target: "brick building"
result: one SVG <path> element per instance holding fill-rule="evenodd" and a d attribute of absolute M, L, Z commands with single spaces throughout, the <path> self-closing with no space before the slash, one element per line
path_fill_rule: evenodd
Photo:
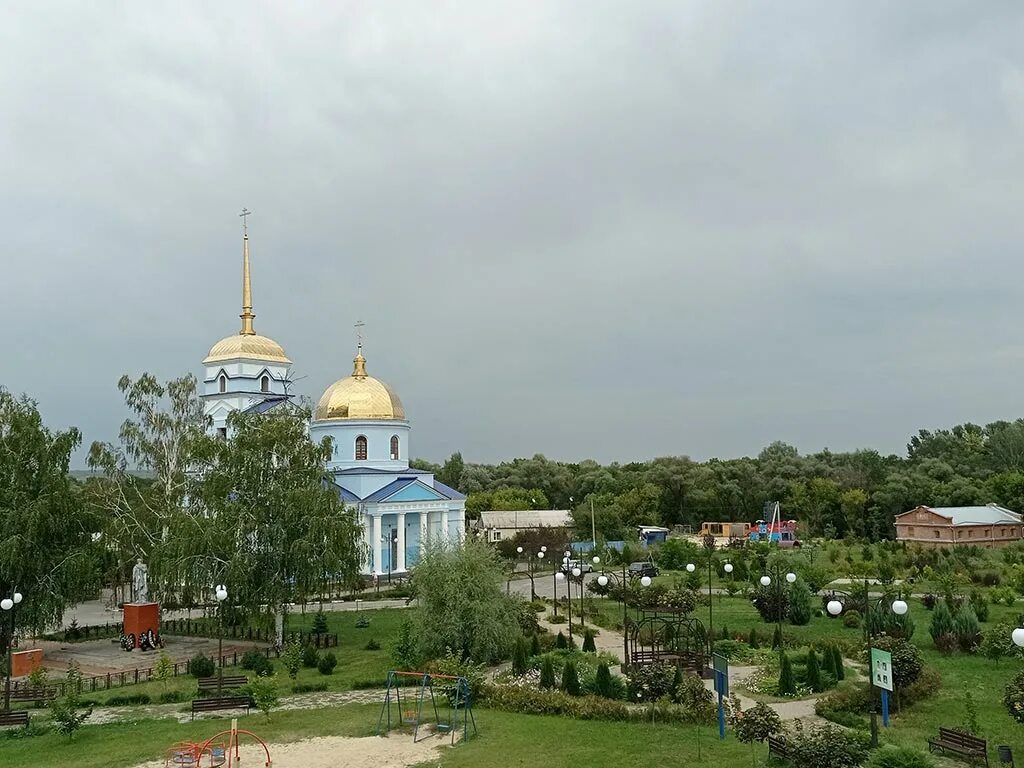
<path fill-rule="evenodd" d="M 895 521 L 897 541 L 912 543 L 924 547 L 946 547 L 958 545 L 971 545 L 989 548 L 1003 547 L 1024 538 L 1024 523 L 1020 514 L 994 504 L 983 506 L 953 507 L 933 507 L 921 506 L 896 516 Z"/>

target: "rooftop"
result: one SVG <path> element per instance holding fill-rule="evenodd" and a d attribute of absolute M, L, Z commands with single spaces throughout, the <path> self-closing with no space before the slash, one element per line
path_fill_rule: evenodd
<path fill-rule="evenodd" d="M 985 505 L 958 507 L 935 507 L 923 506 L 923 508 L 951 520 L 954 526 L 995 524 L 1006 523 L 1019 525 L 1022 521 L 1022 515 L 993 503 Z"/>
<path fill-rule="evenodd" d="M 531 529 L 545 527 L 570 527 L 572 523 L 571 512 L 567 510 L 520 510 L 516 511 L 481 511 L 480 516 L 480 525 L 484 528 L 515 529 Z"/>

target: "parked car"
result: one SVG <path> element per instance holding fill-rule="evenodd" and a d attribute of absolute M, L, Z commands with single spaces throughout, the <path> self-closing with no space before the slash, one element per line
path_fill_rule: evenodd
<path fill-rule="evenodd" d="M 628 570 L 629 575 L 637 578 L 645 576 L 654 577 L 659 575 L 659 570 L 652 562 L 634 562 L 629 565 Z"/>
<path fill-rule="evenodd" d="M 593 572 L 594 569 L 592 564 L 588 561 L 570 560 L 567 565 L 564 561 L 561 567 L 562 573 L 571 573 L 573 569 L 577 568 L 581 569 L 581 573 L 588 573 Z"/>

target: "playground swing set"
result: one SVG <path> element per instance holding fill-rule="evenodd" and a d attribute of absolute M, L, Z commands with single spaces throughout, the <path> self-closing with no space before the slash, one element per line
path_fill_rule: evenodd
<path fill-rule="evenodd" d="M 463 741 L 478 733 L 472 706 L 469 683 L 465 677 L 415 672 L 388 671 L 387 688 L 376 731 L 376 735 L 384 735 L 396 727 L 413 726 L 414 743 L 420 740 L 419 729 L 424 726 L 424 739 L 429 737 L 430 733 L 426 726 L 433 724 L 435 733 L 450 733 L 453 746 L 456 735 L 460 730 Z M 418 679 L 419 685 L 405 681 Z M 444 699 L 439 707 L 438 694 Z M 435 695 L 435 682 L 440 690 Z"/>

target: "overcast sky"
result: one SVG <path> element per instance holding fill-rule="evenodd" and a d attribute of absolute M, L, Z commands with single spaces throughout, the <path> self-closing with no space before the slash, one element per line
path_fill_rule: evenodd
<path fill-rule="evenodd" d="M 210 345 L 240 326 L 240 208 L 249 207 L 256 329 L 280 342 L 293 360 L 298 390 L 315 400 L 332 381 L 351 372 L 355 320 L 365 320 L 367 368 L 399 391 L 413 424 L 412 454 L 437 461 L 460 449 L 467 461 L 495 461 L 540 452 L 557 459 L 635 460 L 676 453 L 701 458 L 753 454 L 776 438 L 808 450 L 868 447 L 899 453 L 916 429 L 1024 416 L 1024 312 L 1019 301 L 1024 270 L 1024 6 L 1011 2 L 690 3 L 658 2 L 60 3 L 6 2 L 0 14 L 0 385 L 36 397 L 50 426 L 78 425 L 86 441 L 114 438 L 126 413 L 115 382 L 122 373 L 198 374 Z"/>

